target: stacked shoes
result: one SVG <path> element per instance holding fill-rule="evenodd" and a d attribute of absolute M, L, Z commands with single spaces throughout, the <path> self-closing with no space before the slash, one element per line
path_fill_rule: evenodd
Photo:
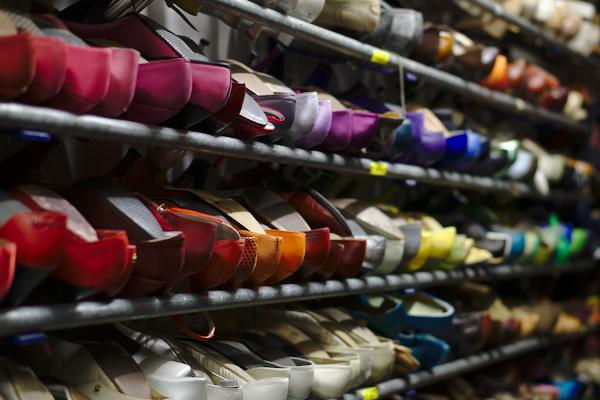
<path fill-rule="evenodd" d="M 597 312 L 599 305 L 574 299 L 569 304 L 542 298 L 525 302 L 501 298 L 487 286 L 470 282 L 445 288 L 438 296 L 417 290 L 355 296 L 311 304 L 243 310 L 222 310 L 212 314 L 200 313 L 60 331 L 50 335 L 46 345 L 31 348 L 21 354 L 19 360 L 25 367 L 8 358 L 0 359 L 0 374 L 6 377 L 0 391 L 8 400 L 13 400 L 11 386 L 21 396 L 34 390 L 49 398 L 49 391 L 54 396 L 85 399 L 124 398 L 185 400 L 190 398 L 257 400 L 267 395 L 275 400 L 303 400 L 311 396 L 315 398 L 338 398 L 349 391 L 432 367 L 453 359 L 536 335 L 559 335 L 579 332 L 585 325 L 598 322 L 590 317 Z"/>
<path fill-rule="evenodd" d="M 4 305 L 10 305 L 118 297 L 136 297 L 162 294 L 170 290 L 196 292 L 214 288 L 229 289 L 370 275 L 394 274 L 419 270 L 452 269 L 489 263 L 563 264 L 569 260 L 592 257 L 597 247 L 594 230 L 575 226 L 560 220 L 556 215 L 544 211 L 533 218 L 514 211 L 477 206 L 438 215 L 399 209 L 390 204 L 369 202 L 354 198 L 329 199 L 310 187 L 295 187 L 268 167 L 259 166 L 226 174 L 213 190 L 173 186 L 165 172 L 187 152 L 153 149 L 144 157 L 133 151 L 103 177 L 84 178 L 67 187 L 53 188 L 38 184 L 16 184 L 1 194 L 2 208 L 6 215 L 0 230 Z M 14 156 L 28 160 L 26 147 Z M 35 175 L 22 170 L 23 177 Z"/>

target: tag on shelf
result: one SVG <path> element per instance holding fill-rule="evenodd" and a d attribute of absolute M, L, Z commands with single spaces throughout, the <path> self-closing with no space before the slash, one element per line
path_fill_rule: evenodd
<path fill-rule="evenodd" d="M 387 175 L 387 169 L 388 163 L 384 162 L 371 162 L 370 175 L 380 176 L 384 176 Z"/>
<path fill-rule="evenodd" d="M 362 394 L 363 400 L 377 400 L 378 398 L 378 392 L 377 387 L 372 387 L 360 390 L 360 391 L 361 396 Z"/>
<path fill-rule="evenodd" d="M 386 64 L 388 63 L 390 58 L 390 54 L 389 52 L 378 49 L 374 49 L 372 54 L 371 61 L 372 63 Z"/>

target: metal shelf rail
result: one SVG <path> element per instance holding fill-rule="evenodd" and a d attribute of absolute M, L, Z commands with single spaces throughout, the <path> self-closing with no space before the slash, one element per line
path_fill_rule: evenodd
<path fill-rule="evenodd" d="M 390 291 L 401 289 L 430 287 L 462 282 L 467 280 L 488 281 L 567 273 L 579 273 L 592 270 L 596 263 L 590 259 L 561 266 L 539 266 L 505 265 L 472 267 L 448 271 L 425 271 L 395 275 L 374 276 L 298 284 L 284 284 L 276 286 L 229 291 L 215 290 L 197 294 L 174 294 L 161 297 L 151 297 L 128 299 L 117 299 L 100 302 L 87 302 L 22 306 L 0 310 L 0 337 L 19 334 L 79 327 L 113 322 L 215 310 L 335 297 L 357 294 Z"/>
<path fill-rule="evenodd" d="M 22 129 L 42 131 L 61 136 L 71 136 L 89 139 L 113 141 L 130 144 L 182 149 L 191 151 L 252 160 L 302 166 L 355 174 L 383 176 L 394 179 L 411 179 L 424 183 L 467 189 L 502 192 L 517 196 L 537 198 L 541 197 L 532 185 L 524 183 L 438 170 L 409 165 L 378 162 L 369 159 L 331 154 L 311 150 L 295 149 L 280 145 L 273 145 L 250 141 L 243 141 L 225 136 L 217 137 L 209 134 L 179 130 L 152 125 L 146 125 L 124 120 L 112 119 L 88 115 L 76 115 L 58 110 L 12 103 L 0 103 L 0 128 L 17 130 Z M 551 190 L 548 198 L 567 200 L 576 200 L 582 197 L 581 193 L 569 193 L 559 190 Z"/>
<path fill-rule="evenodd" d="M 530 21 L 517 15 L 507 12 L 500 3 L 495 2 L 488 0 L 451 0 L 457 7 L 462 8 L 461 3 L 467 1 L 494 15 L 519 28 L 523 31 L 540 40 L 556 54 L 565 54 L 577 61 L 589 64 L 591 66 L 597 67 L 599 62 L 571 49 L 562 41 L 544 31 L 543 29 Z"/>
<path fill-rule="evenodd" d="M 398 71 L 401 63 L 405 71 L 414 73 L 422 79 L 474 99 L 481 100 L 495 107 L 518 114 L 545 121 L 557 123 L 569 129 L 573 132 L 584 134 L 588 132 L 588 127 L 561 114 L 542 109 L 532 104 L 506 94 L 489 90 L 473 82 L 465 81 L 459 77 L 361 42 L 345 36 L 289 16 L 285 16 L 273 10 L 264 8 L 247 0 L 193 0 L 196 2 L 272 28 L 316 43 L 338 52 L 360 60 L 380 64 Z"/>
<path fill-rule="evenodd" d="M 516 342 L 478 353 L 440 365 L 428 370 L 416 372 L 405 377 L 392 379 L 378 384 L 373 387 L 359 389 L 355 392 L 343 395 L 342 400 L 374 400 L 425 386 L 479 369 L 552 346 L 561 344 L 570 339 L 582 336 L 598 329 L 595 327 L 589 327 L 577 333 L 557 336 L 544 336 L 527 338 Z"/>

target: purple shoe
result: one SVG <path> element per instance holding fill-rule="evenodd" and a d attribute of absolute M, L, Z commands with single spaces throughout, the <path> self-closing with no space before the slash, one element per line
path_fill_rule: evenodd
<path fill-rule="evenodd" d="M 351 110 L 352 112 L 352 134 L 349 146 L 339 152 L 346 154 L 358 153 L 363 148 L 367 147 L 377 132 L 379 123 L 379 118 L 377 114 L 366 111 Z"/>
<path fill-rule="evenodd" d="M 337 152 L 346 149 L 350 145 L 352 136 L 352 110 L 347 109 L 342 111 L 332 111 L 332 120 L 330 129 L 324 141 L 319 145 L 314 149 L 329 152 Z"/>
<path fill-rule="evenodd" d="M 273 143 L 278 141 L 284 137 L 292 126 L 294 122 L 296 110 L 296 99 L 294 94 L 288 93 L 278 93 L 280 94 L 264 95 L 256 95 L 252 96 L 259 105 L 268 107 L 277 111 L 284 115 L 284 122 L 275 125 L 275 130 L 269 134 L 261 137 L 261 141 Z"/>
<path fill-rule="evenodd" d="M 303 138 L 294 143 L 296 147 L 307 149 L 310 149 L 321 144 L 326 138 L 329 132 L 332 122 L 332 115 L 331 102 L 328 100 L 322 100 L 318 102 L 318 110 L 315 125 L 311 132 Z"/>

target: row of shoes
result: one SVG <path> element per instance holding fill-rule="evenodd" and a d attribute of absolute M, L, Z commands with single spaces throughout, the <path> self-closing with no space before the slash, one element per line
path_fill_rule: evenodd
<path fill-rule="evenodd" d="M 546 214 L 536 218 L 514 213 L 500 219 L 487 207 L 469 207 L 468 212 L 455 212 L 434 217 L 422 212 L 401 211 L 392 205 L 349 198 L 328 199 L 311 187 L 296 187 L 294 182 L 283 179 L 274 170 L 262 165 L 225 174 L 212 190 L 188 187 L 188 182 L 201 180 L 202 176 L 186 177 L 193 165 L 174 186 L 166 173 L 186 155 L 187 151 L 151 148 L 145 157 L 133 150 L 102 177 L 86 177 L 69 186 L 45 185 L 31 178 L 39 175 L 30 169 L 42 163 L 44 157 L 38 144 L 31 144 L 3 161 L 3 167 L 13 181 L 2 194 L 0 209 L 6 213 L 0 232 L 3 241 L 2 290 L 5 305 L 114 297 L 135 297 L 162 294 L 170 290 L 196 292 L 217 288 L 222 289 L 399 273 L 432 269 L 451 269 L 488 263 L 564 264 L 568 260 L 593 257 L 597 244 L 595 231 L 562 222 L 554 215 Z"/>
<path fill-rule="evenodd" d="M 585 96 L 582 92 L 562 85 L 556 77 L 539 66 L 520 58 L 510 62 L 505 55 L 500 54 L 500 49 L 483 45 L 475 42 L 465 35 L 452 29 L 423 21 L 423 15 L 419 12 L 411 9 L 393 8 L 382 8 L 375 12 L 373 4 L 368 2 L 338 1 L 325 1 L 323 12 L 315 23 L 328 28 L 335 29 L 370 44 L 402 54 L 423 63 L 431 65 L 493 90 L 502 91 L 538 105 L 542 108 L 562 113 L 576 120 L 582 120 L 588 117 L 584 106 Z M 346 16 L 353 13 L 352 6 L 370 8 L 371 12 L 380 13 L 378 24 L 367 24 L 360 20 L 365 14 Z M 586 27 L 573 41 L 578 43 L 590 38 Z M 277 5 L 284 2 L 257 3 L 280 11 Z M 188 1 L 181 1 L 186 5 L 182 8 L 188 11 L 192 8 Z M 562 10 L 568 10 L 561 0 L 556 7 Z M 192 14 L 207 8 L 197 5 Z M 600 32 L 600 27 L 585 21 L 589 24 Z M 548 0 L 542 3 L 556 4 L 554 0 Z M 492 29 L 494 24 L 485 24 Z M 289 15 L 297 16 L 292 10 Z M 286 2 L 286 7 L 293 7 Z M 521 0 L 516 1 L 520 6 Z"/>
<path fill-rule="evenodd" d="M 431 385 L 414 392 L 395 397 L 395 400 L 478 400 L 488 399 L 509 400 L 531 399 L 566 400 L 590 400 L 598 398 L 600 391 L 600 380 L 598 380 L 598 339 L 596 334 L 589 334 L 565 346 L 559 346 L 502 363 Z"/>
<path fill-rule="evenodd" d="M 534 23 L 548 33 L 564 43 L 568 48 L 585 56 L 589 56 L 597 51 L 597 47 L 600 43 L 600 28 L 598 24 L 596 7 L 593 3 L 576 0 L 496 0 L 508 13 L 520 16 Z M 475 18 L 481 21 L 483 29 L 497 39 L 501 39 L 509 28 L 507 23 L 473 5 L 461 4 L 462 8 Z"/>
<path fill-rule="evenodd" d="M 477 133 L 457 130 L 448 116 L 419 107 L 405 114 L 399 107 L 382 102 L 357 87 L 341 95 L 342 101 L 313 85 L 295 91 L 272 76 L 257 72 L 234 60 L 227 60 L 227 64 L 210 62 L 184 38 L 180 38 L 143 15 L 133 13 L 108 24 L 85 24 L 59 19 L 52 14 L 28 15 L 4 11 L 7 23 L 19 26 L 24 30 L 5 38 L 19 38 L 12 46 L 19 49 L 24 66 L 17 62 L 8 66 L 7 79 L 13 87 L 3 98 L 50 106 L 78 113 L 86 112 L 150 123 L 162 123 L 179 127 L 199 129 L 216 134 L 229 134 L 242 139 L 257 138 L 264 141 L 283 143 L 290 146 L 347 154 L 361 154 L 373 159 L 435 167 L 516 180 L 534 180 L 541 194 L 548 194 L 548 183 L 562 182 L 565 164 L 575 165 L 574 174 L 588 176 L 594 171 L 588 163 L 548 156 L 541 148 L 532 145 L 528 148 L 513 142 L 495 144 Z M 541 95 L 554 87 L 533 71 L 540 71 L 519 60 L 515 65 L 522 75 L 534 76 L 536 94 Z M 70 32 L 67 27 L 90 42 L 118 41 L 136 49 L 91 47 Z M 153 62 L 136 64 L 138 50 L 146 57 L 155 57 Z M 92 53 L 103 57 L 112 66 L 104 68 Z M 188 70 L 190 79 L 182 79 L 183 71 L 167 71 L 172 67 Z M 98 82 L 88 78 L 101 71 Z M 157 73 L 165 85 L 155 85 Z M 66 56 L 60 52 L 66 49 L 74 57 Z M 22 79 L 13 79 L 15 73 L 22 75 Z M 83 60 L 94 65 L 89 68 Z M 177 105 L 168 99 L 177 99 Z"/>
<path fill-rule="evenodd" d="M 487 285 L 465 284 L 447 290 L 446 296 L 457 304 L 467 304 L 480 310 L 487 307 L 487 311 L 456 311 L 453 305 L 439 297 L 421 291 L 409 290 L 384 294 L 343 298 L 330 305 L 257 308 L 253 310 L 232 310 L 176 316 L 59 331 L 49 337 L 46 345 L 15 352 L 24 367 L 7 358 L 0 363 L 5 385 L 0 385 L 1 394 L 11 400 L 9 388 L 14 385 L 20 399 L 27 399 L 28 391 L 63 393 L 62 398 L 104 399 L 130 398 L 186 400 L 190 398 L 256 400 L 268 395 L 272 400 L 303 400 L 312 395 L 316 398 L 338 398 L 348 391 L 406 375 L 420 369 L 428 369 L 447 360 L 534 335 L 579 333 L 586 318 L 572 315 L 568 306 L 547 301 L 533 305 L 518 304 L 509 309 Z M 590 302 L 586 317 L 599 307 Z"/>

